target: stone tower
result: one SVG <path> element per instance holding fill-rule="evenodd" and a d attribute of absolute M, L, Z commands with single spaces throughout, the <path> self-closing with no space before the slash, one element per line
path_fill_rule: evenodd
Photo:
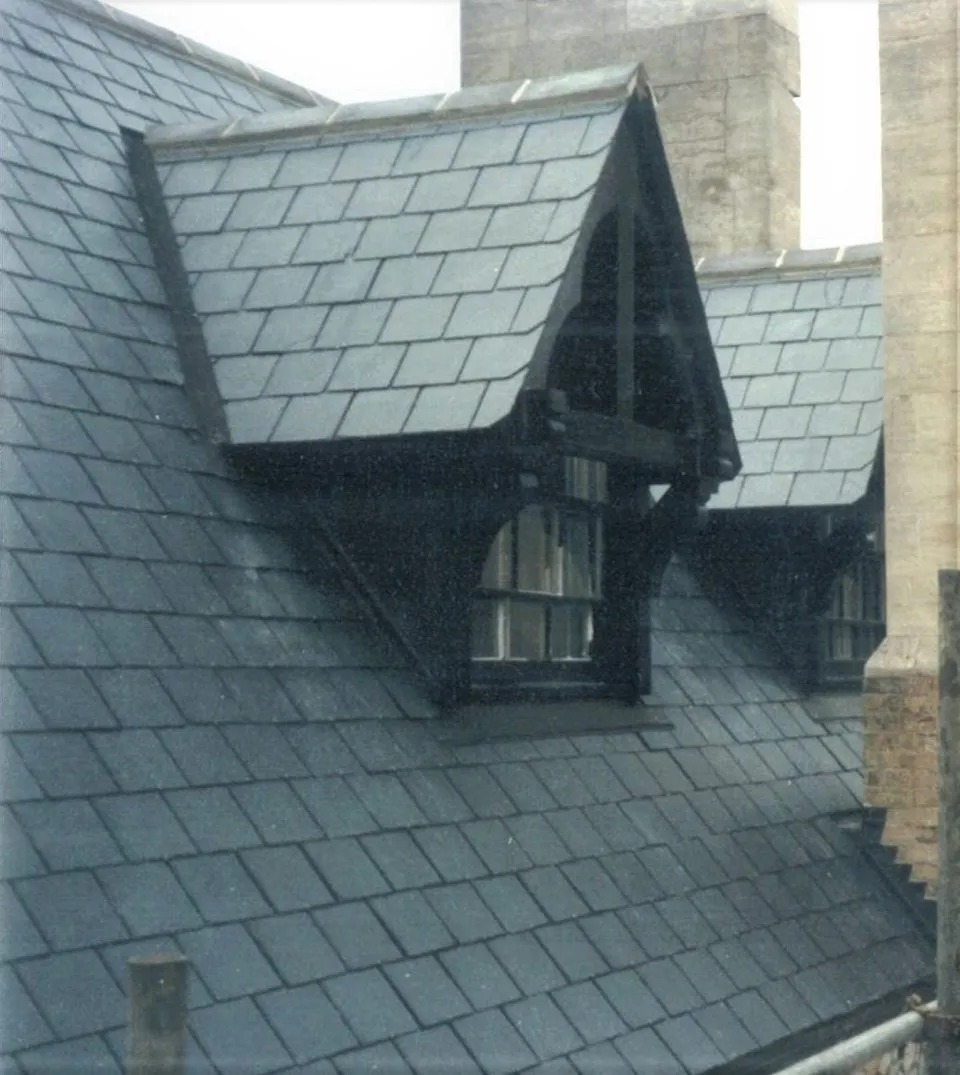
<path fill-rule="evenodd" d="M 660 122 L 690 243 L 696 256 L 735 251 L 790 248 L 799 244 L 800 194 L 800 116 L 795 100 L 799 90 L 799 48 L 796 25 L 798 0 L 461 0 L 462 84 L 520 79 L 638 60 L 642 62 L 658 99 Z"/>
<path fill-rule="evenodd" d="M 914 867 L 914 878 L 931 882 L 936 876 L 938 655 L 937 571 L 960 566 L 960 302 L 958 295 L 960 249 L 958 168 L 960 16 L 957 0 L 879 0 L 883 174 L 883 292 L 885 391 L 884 439 L 886 504 L 887 638 L 868 663 L 864 693 L 866 790 L 869 804 L 887 808 L 884 841 L 898 847 L 901 859 Z"/>

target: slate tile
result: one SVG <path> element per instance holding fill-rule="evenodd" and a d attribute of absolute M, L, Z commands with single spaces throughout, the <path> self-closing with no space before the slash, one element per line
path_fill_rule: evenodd
<path fill-rule="evenodd" d="M 415 251 L 423 234 L 429 219 L 428 214 L 415 214 L 411 213 L 395 219 L 385 218 L 374 218 L 367 224 L 355 253 L 356 258 L 385 258 L 409 255 Z M 442 245 L 437 249 L 444 249 Z"/>
<path fill-rule="evenodd" d="M 344 969 L 344 965 L 334 950 L 306 914 L 300 913 L 259 920 L 249 924 L 248 928 L 287 985 L 296 985 L 319 980 L 340 972 Z"/>
<path fill-rule="evenodd" d="M 534 815 L 522 815 L 507 819 L 506 824 L 518 844 L 537 866 L 557 864 L 570 858 L 570 853 L 544 818 Z"/>
<path fill-rule="evenodd" d="M 494 939 L 488 946 L 524 995 L 532 996 L 558 987 L 566 983 L 563 974 L 533 933 L 528 932 Z"/>
<path fill-rule="evenodd" d="M 36 642 L 46 662 L 55 665 L 82 666 L 111 665 L 113 660 L 90 625 L 88 618 L 80 610 L 61 608 L 24 607 L 18 611 L 20 621 Z M 10 642 L 15 636 L 15 624 L 9 620 L 5 625 L 5 643 L 9 646 L 7 657 L 14 664 L 41 663 L 35 660 L 28 660 L 24 642 L 15 650 Z M 103 711 L 98 712 L 95 703 L 87 708 L 86 717 L 101 725 L 112 723 Z"/>
<path fill-rule="evenodd" d="M 333 144 L 290 149 L 286 154 L 273 180 L 273 186 L 298 186 L 310 181 L 322 182 L 328 179 L 339 160 L 344 148 L 340 145 Z"/>
<path fill-rule="evenodd" d="M 249 779 L 247 772 L 227 743 L 219 729 L 212 727 L 192 727 L 188 728 L 166 729 L 159 732 L 162 741 L 189 782 L 195 785 L 223 784 L 239 782 Z"/>
<path fill-rule="evenodd" d="M 341 391 L 382 387 L 390 384 L 404 354 L 404 345 L 380 345 L 376 346 L 349 348 L 344 351 L 333 372 L 329 384 L 330 391 Z"/>
<path fill-rule="evenodd" d="M 345 145 L 331 176 L 334 181 L 339 181 L 385 175 L 389 174 L 392 167 L 399 154 L 403 144 L 403 139 L 386 139 L 373 141 L 361 141 Z"/>
<path fill-rule="evenodd" d="M 254 1075 L 264 1075 L 290 1064 L 290 1054 L 250 999 L 245 997 L 237 1000 L 203 1009 L 193 1014 L 192 1023 L 195 1034 L 206 1053 L 217 1066 L 227 1070 L 245 1070 Z"/>
<path fill-rule="evenodd" d="M 80 951 L 72 953 L 64 953 L 20 964 L 18 969 L 21 979 L 41 1012 L 58 1037 L 68 1038 L 103 1030 L 122 1022 L 125 1000 L 94 951 Z M 71 1057 L 71 1062 L 78 1057 L 75 1052 Z"/>
<path fill-rule="evenodd" d="M 0 888 L 0 913 L 5 924 L 3 933 L 0 937 L 0 956 L 6 963 L 26 957 L 47 954 L 48 947 L 10 885 L 2 884 Z"/>
<path fill-rule="evenodd" d="M 31 909 L 31 913 L 50 946 L 55 950 L 81 947 L 126 938 L 126 930 L 91 873 L 85 871 L 21 880 L 16 886 L 19 896 Z"/>
<path fill-rule="evenodd" d="M 306 228 L 288 229 L 302 234 L 302 239 L 297 245 L 291 261 L 296 264 L 320 264 L 346 261 L 352 258 L 356 251 L 364 229 L 363 222 L 355 220 L 312 224 Z M 291 259 L 285 258 L 278 264 L 285 264 Z M 276 232 L 266 231 L 265 235 L 270 236 Z"/>
<path fill-rule="evenodd" d="M 477 1010 L 500 1005 L 519 996 L 518 990 L 485 945 L 461 946 L 441 954 L 440 960 L 472 1007 Z"/>
<path fill-rule="evenodd" d="M 318 222 L 331 222 L 341 220 L 347 205 L 355 189 L 355 184 L 350 182 L 332 184 L 328 183 L 300 186 L 295 193 L 283 220 L 284 224 L 308 224 Z M 314 180 L 318 177 L 307 177 Z"/>
<path fill-rule="evenodd" d="M 569 809 L 554 811 L 544 816 L 570 851 L 570 857 L 576 858 L 608 853 L 609 849 L 597 830 L 578 807 Z"/>
<path fill-rule="evenodd" d="M 496 916 L 503 928 L 511 933 L 530 929 L 543 924 L 547 921 L 541 910 L 533 901 L 515 877 L 504 877 L 477 881 L 474 887 L 484 901 Z"/>
<path fill-rule="evenodd" d="M 614 1044 L 632 1068 L 642 1070 L 644 1066 L 660 1075 L 686 1075 L 687 1070 L 652 1029 L 646 1027 L 617 1039 Z"/>
<path fill-rule="evenodd" d="M 356 774 L 348 778 L 350 784 L 367 809 L 383 827 L 407 827 L 426 823 L 426 819 L 403 785 L 395 776 L 387 774 L 370 775 Z"/>
<path fill-rule="evenodd" d="M 344 213 L 345 218 L 391 217 L 400 213 L 409 199 L 416 180 L 408 177 L 394 177 L 392 178 L 364 179 L 358 183 Z"/>
<path fill-rule="evenodd" d="M 0 1010 L 0 1034 L 9 1057 L 14 1050 L 26 1049 L 51 1040 L 54 1034 L 40 1012 L 9 967 L 2 967 L 0 971 L 0 994 L 3 998 L 3 1004 Z"/>
<path fill-rule="evenodd" d="M 622 905 L 624 901 L 620 891 L 596 860 L 586 860 L 562 866 L 562 872 L 593 911 L 608 910 Z"/>
<path fill-rule="evenodd" d="M 400 951 L 366 905 L 361 903 L 339 905 L 314 912 L 314 919 L 347 967 L 354 969 L 386 962 L 400 957 Z"/>
<path fill-rule="evenodd" d="M 589 907 L 569 881 L 555 866 L 542 866 L 542 868 L 527 871 L 520 875 L 527 888 L 549 917 L 555 921 L 576 917 L 587 914 Z"/>
<path fill-rule="evenodd" d="M 260 269 L 242 301 L 244 309 L 254 310 L 290 307 L 299 305 L 306 295 L 316 273 L 314 266 L 287 266 Z M 262 341 L 268 329 L 265 324 L 257 341 Z M 236 353 L 234 347 L 224 351 L 218 349 L 218 353 Z"/>
<path fill-rule="evenodd" d="M 405 138 L 398 155 L 392 166 L 392 175 L 415 174 L 437 171 L 443 172 L 449 169 L 462 138 L 460 131 L 432 132 L 424 136 Z"/>
<path fill-rule="evenodd" d="M 594 977 L 610 969 L 576 923 L 570 922 L 557 925 L 545 926 L 535 932 L 537 937 L 566 976 L 569 981 L 574 982 Z"/>
<path fill-rule="evenodd" d="M 216 1000 L 228 1000 L 277 987 L 282 983 L 241 925 L 228 925 L 208 928 L 180 935 L 178 939 L 183 951 Z"/>
<path fill-rule="evenodd" d="M 373 859 L 393 889 L 420 888 L 441 880 L 408 833 L 387 833 L 368 837 L 363 840 L 364 848 Z"/>
<path fill-rule="evenodd" d="M 536 1057 L 500 1011 L 491 1011 L 471 1015 L 454 1024 L 457 1033 L 483 1070 L 491 1075 L 501 1075 L 524 1068 L 535 1062 Z"/>
<path fill-rule="evenodd" d="M 580 1047 L 582 1040 L 591 1040 L 579 1026 L 580 1034 L 571 1026 L 571 1022 L 577 1023 L 575 1016 L 569 1011 L 570 1005 L 562 1005 L 563 1013 L 549 997 L 541 996 L 521 1000 L 507 1006 L 504 1011 L 536 1054 L 539 1059 L 544 1060 L 570 1052 Z M 617 1025 L 623 1026 L 611 1009 L 610 1014 Z M 598 1004 L 607 1007 L 601 996 L 597 993 Z M 586 1012 L 578 1010 L 576 1014 L 585 1016 Z M 564 995 L 557 994 L 558 1000 Z"/>
<path fill-rule="evenodd" d="M 554 999 L 563 1010 L 581 1037 L 590 1044 L 612 1038 L 627 1031 L 627 1026 L 617 1014 L 594 983 L 589 982 L 568 987 L 553 994 Z"/>
<path fill-rule="evenodd" d="M 283 782 L 274 781 L 243 785 L 233 789 L 233 794 L 264 840 L 269 844 L 312 839 L 320 835 L 319 828 L 289 786 Z"/>
<path fill-rule="evenodd" d="M 441 920 L 419 892 L 409 892 L 379 898 L 372 901 L 373 908 L 407 955 L 419 955 L 451 944 L 454 940 Z"/>
<path fill-rule="evenodd" d="M 85 673 L 78 670 L 48 669 L 21 669 L 17 674 L 17 681 L 26 692 L 29 707 L 42 718 L 42 723 L 50 728 L 71 729 L 113 727 L 115 722 L 105 703 Z M 12 706 L 17 684 L 11 681 L 5 695 L 5 705 Z M 37 721 L 35 727 L 43 726 Z"/>
<path fill-rule="evenodd" d="M 114 556 L 151 560 L 166 560 L 167 556 L 140 515 L 132 512 L 107 509 L 87 509 L 86 515 L 89 523 L 78 515 L 74 518 L 69 513 L 51 512 L 42 520 L 41 527 L 50 523 L 60 526 L 76 526 L 75 536 L 72 540 L 62 536 L 51 543 L 49 547 L 84 552 L 103 552 L 104 548 Z M 33 524 L 25 504 L 24 513 L 32 526 Z M 54 522 L 59 514 L 59 523 Z"/>
<path fill-rule="evenodd" d="M 214 268 L 261 268 L 289 265 L 296 251 L 296 261 L 311 260 L 309 256 L 300 257 L 301 242 L 308 233 L 302 226 L 261 228 L 249 231 L 243 235 L 228 264 L 215 264 Z M 189 258 L 190 245 L 187 244 L 186 266 L 192 268 Z M 248 319 L 247 333 L 257 317 Z M 200 256 L 210 256 L 209 250 L 203 250 Z M 232 353 L 244 353 L 242 347 Z M 306 249 L 308 254 L 312 251 L 312 246 Z"/>
<path fill-rule="evenodd" d="M 115 784 L 83 736 L 76 733 L 51 733 L 14 736 L 11 741 L 36 780 L 47 794 L 55 798 L 92 794 L 115 790 Z"/>
<path fill-rule="evenodd" d="M 730 1009 L 751 1036 L 762 1047 L 770 1044 L 787 1035 L 787 1027 L 760 994 L 751 990 L 732 998 L 728 1003 Z"/>
<path fill-rule="evenodd" d="M 113 608 L 147 612 L 152 611 L 169 611 L 171 607 L 162 591 L 143 563 L 132 560 L 124 560 L 113 557 L 108 558 L 90 557 L 85 562 L 87 571 Z"/>
<path fill-rule="evenodd" d="M 286 734 L 298 756 L 314 776 L 321 777 L 354 772 L 359 768 L 359 764 L 335 728 L 319 726 L 293 727 L 287 729 Z M 365 799 L 366 788 L 361 786 L 361 799 Z M 364 801 L 365 809 L 370 805 Z"/>
<path fill-rule="evenodd" d="M 365 897 L 389 891 L 389 886 L 357 840 L 350 838 L 334 840 L 317 841 L 306 846 L 306 851 L 333 892 L 342 899 L 352 899 Z"/>
<path fill-rule="evenodd" d="M 96 809 L 129 860 L 134 861 L 154 858 L 165 859 L 175 855 L 192 853 L 194 845 L 159 794 L 148 793 L 118 797 L 109 797 L 95 800 Z"/>
<path fill-rule="evenodd" d="M 269 909 L 249 875 L 235 855 L 229 854 L 216 854 L 175 861 L 174 868 L 178 877 L 207 921 L 211 923 L 227 922 L 269 913 Z"/>
<path fill-rule="evenodd" d="M 354 835 L 376 830 L 378 826 L 343 779 L 339 777 L 328 777 L 296 782 L 292 785 L 328 836 L 333 837 Z"/>
<path fill-rule="evenodd" d="M 262 427 L 243 437 L 253 443 L 267 439 L 280 442 L 286 441 L 317 440 L 331 439 L 341 420 L 351 398 L 348 393 L 329 396 L 307 397 L 291 400 L 272 432 L 266 432 Z"/>
<path fill-rule="evenodd" d="M 328 981 L 326 987 L 328 993 L 361 1043 L 365 1044 L 404 1034 L 416 1029 L 416 1024 L 394 990 L 379 970 L 359 971 Z"/>
<path fill-rule="evenodd" d="M 425 895 L 430 905 L 450 931 L 460 943 L 469 943 L 500 934 L 500 925 L 471 885 L 463 883 L 426 890 Z"/>
<path fill-rule="evenodd" d="M 818 309 L 811 333 L 811 339 L 835 339 L 856 335 L 863 311 L 858 307 Z"/>
<path fill-rule="evenodd" d="M 473 1008 L 434 957 L 425 957 L 395 964 L 387 968 L 385 973 L 399 994 L 421 1024 L 427 1026 L 452 1019 L 470 1012 Z"/>
<path fill-rule="evenodd" d="M 358 1049 L 339 1055 L 336 1059 L 336 1069 L 331 1061 L 324 1061 L 309 1068 L 309 1075 L 362 1075 L 371 1071 L 395 1072 L 399 1075 L 412 1075 L 412 1070 L 406 1063 L 397 1048 L 390 1042 Z"/>
<path fill-rule="evenodd" d="M 711 946 L 709 950 L 725 972 L 739 989 L 748 989 L 763 985 L 768 978 L 762 969 L 750 955 L 745 946 L 737 940 L 723 940 Z"/>
<path fill-rule="evenodd" d="M 688 1072 L 695 1073 L 705 1072 L 723 1062 L 724 1055 L 695 1021 L 686 1014 L 658 1025 L 657 1032 L 671 1050 L 683 1063 Z"/>
<path fill-rule="evenodd" d="M 170 792 L 167 801 L 193 842 L 200 851 L 207 852 L 238 849 L 255 845 L 261 840 L 256 831 L 242 812 L 226 788 L 205 788 Z"/>
<path fill-rule="evenodd" d="M 338 437 L 363 437 L 389 435 L 400 432 L 408 416 L 415 397 L 415 390 L 398 388 L 362 392 L 355 395 L 338 430 Z"/>
<path fill-rule="evenodd" d="M 242 852 L 241 859 L 262 890 L 279 912 L 319 906 L 331 902 L 331 894 L 298 847 L 286 847 L 260 848 Z"/>

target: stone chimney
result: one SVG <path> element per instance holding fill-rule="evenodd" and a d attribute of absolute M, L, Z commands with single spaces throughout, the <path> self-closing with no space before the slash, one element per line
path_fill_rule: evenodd
<path fill-rule="evenodd" d="M 799 47 L 797 33 L 797 0 L 461 0 L 461 64 L 463 85 L 541 76 L 636 60 L 642 62 L 658 99 L 660 123 L 689 239 L 695 256 L 758 249 L 780 249 L 799 246 L 800 194 L 800 115 L 794 99 L 799 91 Z"/>
<path fill-rule="evenodd" d="M 960 8 L 955 0 L 879 0 L 882 129 L 883 225 L 883 312 L 885 391 L 884 437 L 886 506 L 887 639 L 867 664 L 864 696 L 866 795 L 869 804 L 887 809 L 884 842 L 897 847 L 900 859 L 912 866 L 917 880 L 934 881 L 937 869 L 938 570 L 960 567 L 960 336 L 958 332 L 958 261 L 960 257 L 958 162 L 960 35 Z"/>

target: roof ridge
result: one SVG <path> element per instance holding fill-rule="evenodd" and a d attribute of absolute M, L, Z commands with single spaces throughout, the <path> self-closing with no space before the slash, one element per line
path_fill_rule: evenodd
<path fill-rule="evenodd" d="M 332 99 L 275 74 L 215 49 L 193 39 L 112 6 L 100 0 L 42 0 L 42 2 L 71 14 L 106 25 L 118 32 L 134 38 L 148 40 L 150 44 L 186 57 L 205 66 L 219 69 L 261 88 L 305 105 L 336 104 Z"/>
<path fill-rule="evenodd" d="M 331 132 L 366 131 L 433 123 L 438 121 L 494 114 L 521 114 L 532 109 L 549 109 L 562 105 L 624 100 L 634 94 L 647 95 L 650 91 L 642 65 L 633 63 L 593 69 L 570 74 L 467 87 L 446 93 L 382 101 L 360 102 L 337 105 L 327 103 L 289 111 L 244 117 L 220 123 L 158 125 L 147 130 L 147 143 L 155 149 L 305 137 Z"/>
<path fill-rule="evenodd" d="M 709 277 L 727 277 L 748 278 L 774 275 L 781 276 L 827 270 L 850 271 L 854 269 L 879 267 L 882 254 L 882 242 L 811 249 L 799 248 L 765 251 L 749 251 L 701 257 L 695 266 L 698 278 Z"/>

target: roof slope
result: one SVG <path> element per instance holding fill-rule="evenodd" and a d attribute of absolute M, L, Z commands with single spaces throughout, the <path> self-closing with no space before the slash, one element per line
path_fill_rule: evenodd
<path fill-rule="evenodd" d="M 456 1071 L 528 1069 L 554 1055 L 569 1055 L 581 1070 L 602 1063 L 675 1073 L 700 1071 L 909 984 L 928 969 L 930 952 L 893 899 L 864 874 L 854 845 L 826 816 L 857 803 L 856 730 L 815 723 L 748 633 L 701 595 L 689 571 L 673 571 L 656 617 L 657 701 L 669 708 L 674 730 L 457 746 L 431 714 L 362 605 L 333 571 L 307 579 L 283 540 L 284 504 L 242 486 L 198 431 L 179 378 L 172 331 L 123 165 L 116 120 L 144 122 L 150 80 L 170 54 L 38 2 L 4 7 L 2 62 L 18 107 L 9 113 L 16 159 L 4 176 L 5 330 L 2 493 L 2 737 L 0 1042 L 20 1071 L 121 1071 L 126 1017 L 124 960 L 138 952 L 182 947 L 192 962 L 190 1050 L 194 1069 L 269 1073 L 430 1070 L 437 1060 Z M 180 89 L 160 84 L 185 118 L 191 77 L 206 109 L 210 70 L 177 58 Z M 218 74 L 225 100 L 248 89 Z"/>
<path fill-rule="evenodd" d="M 842 250 L 787 252 L 765 266 L 754 258 L 749 271 L 742 271 L 743 259 L 710 259 L 699 267 L 705 306 L 743 460 L 741 475 L 724 485 L 710 501 L 710 509 L 850 505 L 865 495 L 879 450 L 883 411 L 883 367 L 879 254 L 876 246 Z"/>
<path fill-rule="evenodd" d="M 570 264 L 579 234 L 637 79 L 635 67 L 590 74 L 587 97 L 571 97 L 563 81 L 530 84 L 490 109 L 489 90 L 462 92 L 435 102 L 395 102 L 398 114 L 361 122 L 347 105 L 318 124 L 316 110 L 289 114 L 286 125 L 271 124 L 268 139 L 238 140 L 236 129 L 152 132 L 158 169 L 234 443 L 295 441 L 485 428 L 508 414 L 523 383 Z"/>

